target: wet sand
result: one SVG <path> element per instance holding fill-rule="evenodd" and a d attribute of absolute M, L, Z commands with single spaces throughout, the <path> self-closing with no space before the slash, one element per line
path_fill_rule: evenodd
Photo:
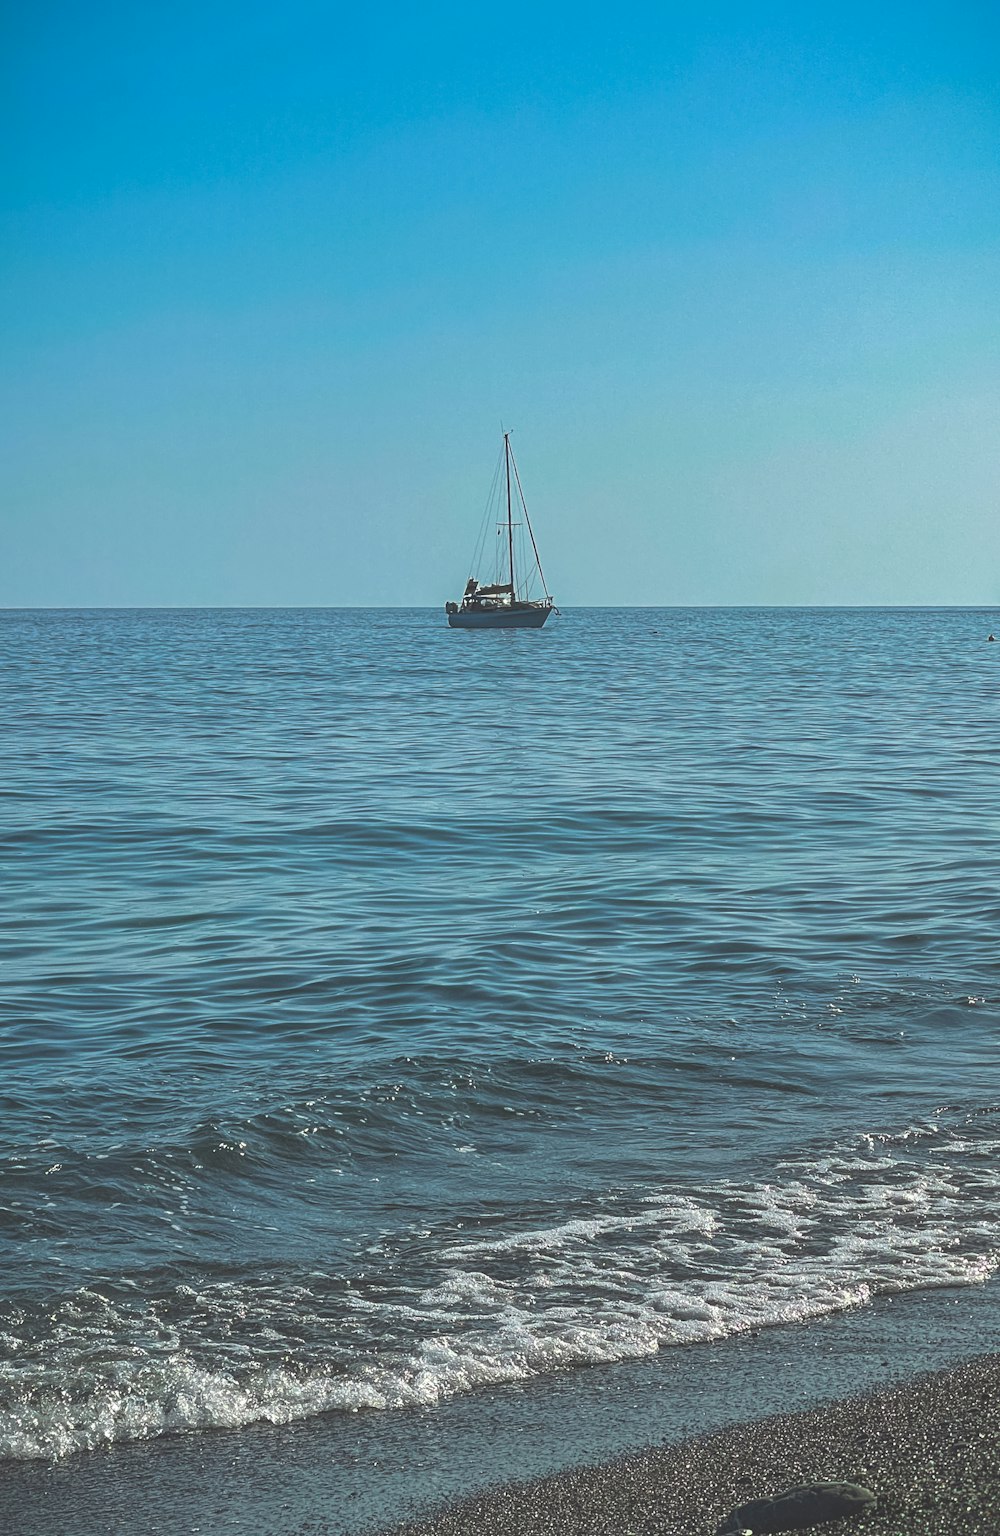
<path fill-rule="evenodd" d="M 510 1484 L 449 1505 L 432 1517 L 392 1528 L 397 1536 L 599 1536 L 711 1536 L 735 1506 L 815 1479 L 858 1481 L 880 1495 L 874 1511 L 811 1529 L 863 1533 L 867 1536 L 1000 1536 L 1000 1356 L 991 1355 L 894 1387 L 811 1410 L 732 1427 L 679 1444 L 621 1458 L 603 1466 L 578 1469 L 523 1484 Z"/>

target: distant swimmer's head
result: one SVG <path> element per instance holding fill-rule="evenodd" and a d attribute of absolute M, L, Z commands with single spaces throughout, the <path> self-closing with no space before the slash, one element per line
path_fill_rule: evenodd
<path fill-rule="evenodd" d="M 991 642 L 995 642 L 995 638 L 994 634 L 991 633 L 988 637 L 988 641 Z"/>

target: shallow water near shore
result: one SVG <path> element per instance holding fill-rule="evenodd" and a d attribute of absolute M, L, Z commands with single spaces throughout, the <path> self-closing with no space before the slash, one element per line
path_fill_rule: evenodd
<path fill-rule="evenodd" d="M 0 1457 L 41 1463 L 156 1439 L 366 1412 L 367 1436 L 397 1416 L 547 1389 L 554 1380 L 712 1343 L 735 1351 L 746 1336 L 934 1290 L 969 1302 L 996 1271 L 1000 1246 L 998 689 L 993 614 L 956 610 L 592 610 L 566 614 L 537 633 L 463 635 L 427 611 L 2 613 L 3 1078 L 0 1087 L 4 1274 L 0 1292 Z"/>
<path fill-rule="evenodd" d="M 674 1445 L 722 1428 L 813 1408 L 863 1392 L 914 1381 L 918 1403 L 920 1373 L 952 1367 L 1000 1344 L 1000 1280 L 958 1295 L 949 1289 L 913 1292 L 805 1323 L 587 1371 L 559 1373 L 388 1415 L 331 1413 L 275 1426 L 253 1425 L 238 1435 L 176 1435 L 122 1444 L 86 1457 L 10 1462 L 0 1472 L 0 1526 L 26 1536 L 130 1536 L 139 1528 L 161 1536 L 190 1536 L 191 1532 L 251 1533 L 255 1536 L 376 1536 L 409 1519 L 425 1520 L 462 1498 L 572 1469 L 611 1463 L 661 1445 Z M 803 1476 L 859 1474 L 857 1466 L 834 1467 L 820 1458 Z M 773 1488 L 762 1466 L 760 1489 Z"/>

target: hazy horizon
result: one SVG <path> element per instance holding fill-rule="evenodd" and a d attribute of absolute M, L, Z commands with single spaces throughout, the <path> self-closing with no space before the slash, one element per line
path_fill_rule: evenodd
<path fill-rule="evenodd" d="M 280 604 L 258 603 L 230 604 L 223 603 L 209 604 L 162 603 L 158 604 L 0 604 L 0 612 L 20 613 L 41 612 L 66 613 L 93 612 L 241 612 L 250 611 L 273 612 L 357 612 L 361 611 L 434 613 L 445 610 L 443 604 L 390 605 L 377 603 L 367 604 Z M 555 615 L 583 611 L 646 610 L 653 612 L 711 611 L 732 612 L 783 610 L 820 611 L 870 610 L 876 612 L 898 609 L 906 611 L 992 612 L 1000 604 L 978 603 L 936 604 L 899 603 L 819 603 L 809 604 L 787 603 L 708 603 L 698 604 L 649 602 L 626 604 L 604 604 L 590 603 L 556 606 Z"/>

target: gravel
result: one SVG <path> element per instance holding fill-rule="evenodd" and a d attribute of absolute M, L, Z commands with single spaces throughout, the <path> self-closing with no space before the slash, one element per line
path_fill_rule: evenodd
<path fill-rule="evenodd" d="M 874 1510 L 809 1529 L 863 1536 L 1000 1536 L 1000 1356 L 987 1356 L 877 1393 L 849 1398 L 803 1413 L 775 1416 L 619 1459 L 603 1466 L 581 1468 L 532 1482 L 505 1485 L 447 1506 L 430 1517 L 394 1528 L 392 1536 L 641 1536 L 713 1536 L 735 1507 L 816 1480 L 842 1480 L 864 1485 L 879 1496 Z"/>

